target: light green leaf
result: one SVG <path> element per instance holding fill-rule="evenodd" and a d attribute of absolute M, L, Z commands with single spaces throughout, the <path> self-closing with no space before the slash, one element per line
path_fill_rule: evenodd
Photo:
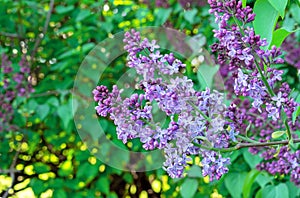
<path fill-rule="evenodd" d="M 258 175 L 256 179 L 256 181 L 261 187 L 262 188 L 271 181 L 272 181 L 273 177 L 269 175 L 269 174 L 265 172 L 260 172 L 262 173 Z"/>
<path fill-rule="evenodd" d="M 242 7 L 246 7 L 247 1 L 248 0 L 242 0 Z"/>
<path fill-rule="evenodd" d="M 72 112 L 72 108 L 70 104 L 68 103 L 63 105 L 62 105 L 57 109 L 57 113 L 63 123 L 65 129 L 67 128 L 69 124 L 73 117 Z"/>
<path fill-rule="evenodd" d="M 206 87 L 211 88 L 212 88 L 214 77 L 218 71 L 219 69 L 219 65 L 214 66 L 210 66 L 205 64 L 203 64 L 199 66 L 197 74 L 197 77 L 200 84 L 202 90 L 203 88 L 203 91 Z"/>
<path fill-rule="evenodd" d="M 289 35 L 294 31 L 289 31 L 283 28 L 279 28 L 281 29 L 278 29 L 273 32 L 272 41 L 270 45 L 270 47 L 274 45 L 277 47 L 280 47 L 282 43 L 288 35 Z"/>
<path fill-rule="evenodd" d="M 297 23 L 300 23 L 300 8 L 296 6 L 292 6 L 290 9 L 291 12 L 294 19 Z"/>
<path fill-rule="evenodd" d="M 198 9 L 194 9 L 186 11 L 185 11 L 183 16 L 184 16 L 185 19 L 191 24 L 195 24 L 195 19 L 194 19 L 198 11 L 196 10 Z"/>
<path fill-rule="evenodd" d="M 198 181 L 196 179 L 188 178 L 187 179 L 186 178 L 181 186 L 180 193 L 183 198 L 190 198 L 194 197 L 195 194 L 197 190 L 198 186 Z"/>
<path fill-rule="evenodd" d="M 252 170 L 248 173 L 244 182 L 243 191 L 243 197 L 246 198 L 250 197 L 251 189 L 254 182 L 256 178 L 259 174 L 260 172 L 258 170 L 254 169 Z"/>
<path fill-rule="evenodd" d="M 56 12 L 59 14 L 63 14 L 73 10 L 74 9 L 74 5 L 66 6 L 67 7 L 59 5 L 55 7 Z"/>
<path fill-rule="evenodd" d="M 258 163 L 262 161 L 262 159 L 258 156 L 260 155 L 254 155 L 250 153 L 246 148 L 243 152 L 243 156 L 245 160 L 251 168 L 255 168 Z"/>
<path fill-rule="evenodd" d="M 300 188 L 298 187 L 293 183 L 289 181 L 285 183 L 287 186 L 289 190 L 289 198 L 296 198 L 300 196 Z"/>
<path fill-rule="evenodd" d="M 266 38 L 267 42 L 270 44 L 272 40 L 272 34 L 278 19 L 279 12 L 270 4 L 268 0 L 257 0 L 254 5 L 254 9 L 253 10 L 256 15 L 255 19 L 253 22 L 255 33 L 261 36 L 261 38 Z M 268 46 L 264 47 L 267 48 L 267 47 Z"/>
<path fill-rule="evenodd" d="M 225 180 L 225 185 L 232 197 L 236 198 L 240 198 L 241 197 L 244 184 L 245 179 L 247 175 L 247 173 L 245 172 L 232 172 L 227 174 L 224 180 Z"/>
<path fill-rule="evenodd" d="M 41 120 L 44 120 L 45 118 L 48 114 L 50 110 L 50 108 L 48 104 L 44 104 L 42 105 L 38 105 L 37 109 L 36 110 L 36 111 L 39 116 Z"/>
<path fill-rule="evenodd" d="M 190 177 L 194 177 L 201 178 L 202 176 L 201 168 L 199 166 L 195 165 L 194 164 L 188 172 L 188 176 Z"/>
<path fill-rule="evenodd" d="M 155 11 L 155 25 L 163 25 L 166 21 L 170 15 L 172 11 L 172 9 L 170 8 L 167 9 L 163 8 L 157 8 Z"/>
<path fill-rule="evenodd" d="M 272 133 L 272 138 L 275 139 L 279 138 L 280 137 L 286 133 L 286 131 L 276 131 Z"/>
<path fill-rule="evenodd" d="M 283 19 L 285 14 L 285 10 L 287 5 L 288 0 L 268 0 L 271 5 L 278 11 L 282 19 Z"/>
<path fill-rule="evenodd" d="M 262 197 L 265 198 L 278 198 L 289 197 L 289 191 L 287 185 L 283 183 L 280 184 L 276 186 L 273 186 L 269 185 L 265 187 L 262 191 Z"/>

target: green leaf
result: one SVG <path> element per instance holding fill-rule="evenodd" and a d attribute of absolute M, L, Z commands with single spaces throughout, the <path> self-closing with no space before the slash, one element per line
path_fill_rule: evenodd
<path fill-rule="evenodd" d="M 43 184 L 46 184 L 42 181 L 36 178 L 31 178 L 30 181 L 29 185 L 32 189 L 35 194 L 35 195 L 39 195 L 46 190 L 46 186 Z"/>
<path fill-rule="evenodd" d="M 243 197 L 246 198 L 250 197 L 251 189 L 254 182 L 256 178 L 259 174 L 260 172 L 258 170 L 254 169 L 252 170 L 248 173 L 244 182 L 243 191 Z"/>
<path fill-rule="evenodd" d="M 97 190 L 98 190 L 103 193 L 107 195 L 108 195 L 110 190 L 109 191 L 110 187 L 110 182 L 108 178 L 106 177 L 101 177 L 97 180 L 96 185 Z"/>
<path fill-rule="evenodd" d="M 214 66 L 210 66 L 205 64 L 203 64 L 198 68 L 197 77 L 199 82 L 202 90 L 203 90 L 207 87 L 212 88 L 213 84 L 214 77 L 218 71 L 219 69 L 219 65 Z"/>
<path fill-rule="evenodd" d="M 273 132 L 271 136 L 272 136 L 273 139 L 276 139 L 280 137 L 286 133 L 286 131 L 276 131 L 274 132 Z"/>
<path fill-rule="evenodd" d="M 267 42 L 270 44 L 272 40 L 272 36 L 274 28 L 278 19 L 278 11 L 270 4 L 268 0 L 257 0 L 254 5 L 254 9 L 253 10 L 256 15 L 255 19 L 253 22 L 255 33 L 261 36 L 261 38 L 266 38 Z M 264 48 L 268 48 L 267 46 Z"/>
<path fill-rule="evenodd" d="M 67 193 L 62 189 L 55 189 L 52 196 L 54 198 L 67 198 Z"/>
<path fill-rule="evenodd" d="M 283 19 L 285 14 L 285 10 L 287 5 L 288 0 L 268 0 L 271 5 L 278 11 L 282 19 Z"/>
<path fill-rule="evenodd" d="M 247 175 L 247 173 L 245 172 L 232 172 L 227 174 L 224 180 L 225 181 L 225 185 L 227 189 L 231 195 L 232 197 L 237 198 L 241 197 L 245 179 Z"/>
<path fill-rule="evenodd" d="M 66 6 L 67 7 L 59 5 L 55 7 L 56 12 L 59 14 L 63 14 L 73 10 L 74 9 L 74 5 Z"/>
<path fill-rule="evenodd" d="M 69 124 L 73 117 L 72 112 L 72 108 L 70 104 L 71 103 L 66 103 L 68 104 L 60 105 L 62 106 L 58 107 L 57 112 L 58 115 L 62 121 L 64 126 L 64 129 L 67 129 Z"/>
<path fill-rule="evenodd" d="M 289 181 L 287 182 L 286 183 L 286 184 L 289 190 L 289 198 L 296 198 L 300 196 L 300 188 L 298 187 L 293 183 Z"/>
<path fill-rule="evenodd" d="M 166 21 L 170 15 L 172 11 L 172 9 L 170 8 L 167 9 L 163 8 L 157 8 L 155 11 L 155 23 L 156 27 L 158 25 L 163 25 Z"/>
<path fill-rule="evenodd" d="M 34 168 L 34 170 L 37 174 L 46 173 L 50 171 L 51 170 L 49 166 L 41 162 L 38 162 L 33 164 Z"/>
<path fill-rule="evenodd" d="M 276 186 L 273 186 L 269 185 L 265 187 L 262 191 L 262 197 L 265 198 L 278 198 L 289 197 L 289 191 L 287 185 L 283 183 L 280 184 Z"/>
<path fill-rule="evenodd" d="M 292 116 L 292 119 L 294 125 L 295 123 L 297 118 L 300 114 L 300 106 L 298 106 L 296 110 L 294 112 Z M 296 99 L 295 101 L 298 103 L 300 103 L 300 94 L 299 94 Z"/>
<path fill-rule="evenodd" d="M 190 198 L 194 197 L 195 194 L 197 190 L 198 186 L 198 181 L 196 179 L 188 178 L 187 179 L 186 178 L 181 186 L 180 193 L 183 198 Z"/>
<path fill-rule="evenodd" d="M 280 47 L 282 43 L 288 35 L 289 35 L 294 31 L 289 31 L 283 28 L 279 29 L 278 29 L 273 32 L 272 41 L 270 45 L 270 47 L 274 45 L 277 47 Z"/>
<path fill-rule="evenodd" d="M 80 10 L 80 11 L 75 19 L 76 22 L 82 21 L 84 19 L 90 15 L 91 15 L 90 11 L 88 10 Z"/>
<path fill-rule="evenodd" d="M 296 6 L 291 6 L 290 10 L 292 14 L 294 20 L 298 23 L 300 23 L 300 8 Z"/>
<path fill-rule="evenodd" d="M 198 11 L 196 10 L 198 9 L 193 8 L 195 9 L 189 10 L 184 12 L 184 15 L 183 15 L 186 20 L 191 24 L 195 24 L 195 19 L 194 19 Z"/>
<path fill-rule="evenodd" d="M 242 0 L 242 5 L 243 9 L 245 6 L 246 8 L 247 0 Z"/>
<path fill-rule="evenodd" d="M 60 166 L 60 169 L 58 171 L 58 175 L 62 177 L 67 176 L 69 176 L 73 171 L 73 167 L 72 162 L 68 160 L 68 161 L 63 162 Z"/>
<path fill-rule="evenodd" d="M 82 164 L 81 164 L 78 169 L 76 175 L 77 178 L 84 178 L 91 179 L 93 178 L 97 175 L 98 171 L 98 167 L 95 165 L 91 165 L 90 163 L 86 162 Z"/>
<path fill-rule="evenodd" d="M 41 120 L 45 120 L 44 119 L 48 114 L 50 110 L 50 108 L 48 104 L 42 104 L 44 105 L 39 105 L 36 110 L 36 111 L 39 116 Z"/>
<path fill-rule="evenodd" d="M 260 172 L 262 173 L 257 176 L 256 181 L 261 187 L 262 188 L 271 181 L 273 180 L 273 177 L 269 175 L 269 174 L 265 172 Z"/>
<path fill-rule="evenodd" d="M 247 149 L 244 149 L 243 154 L 243 156 L 245 160 L 251 168 L 255 168 L 258 163 L 262 161 L 262 159 L 258 156 L 260 155 L 254 155 L 250 153 Z"/>
<path fill-rule="evenodd" d="M 262 195 L 262 190 L 264 189 L 258 189 L 260 190 L 256 193 L 255 198 L 263 198 Z"/>
<path fill-rule="evenodd" d="M 194 164 L 188 172 L 188 176 L 191 177 L 201 178 L 202 176 L 201 168 L 199 166 L 195 165 Z"/>

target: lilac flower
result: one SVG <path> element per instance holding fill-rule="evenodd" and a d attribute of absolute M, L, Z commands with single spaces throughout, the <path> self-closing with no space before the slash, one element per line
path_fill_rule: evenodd
<path fill-rule="evenodd" d="M 229 158 L 224 158 L 219 154 L 218 154 L 214 151 L 203 151 L 203 157 L 204 157 L 201 162 L 203 166 L 202 173 L 204 177 L 209 175 L 210 181 L 216 180 L 215 179 L 219 180 L 223 174 L 224 174 L 228 172 L 228 168 L 227 167 L 230 163 L 230 162 Z"/>
<path fill-rule="evenodd" d="M 278 92 L 278 95 L 273 97 L 272 96 L 272 101 L 273 99 L 276 103 L 276 106 L 279 107 L 281 107 L 282 103 L 286 102 L 285 101 L 285 98 L 282 97 L 282 92 Z"/>

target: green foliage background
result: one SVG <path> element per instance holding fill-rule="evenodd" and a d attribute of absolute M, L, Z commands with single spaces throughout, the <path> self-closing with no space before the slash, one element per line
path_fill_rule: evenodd
<path fill-rule="evenodd" d="M 147 5 L 133 1 L 113 1 L 77 0 L 55 1 L 52 11 L 50 1 L 44 0 L 40 1 L 22 0 L 17 1 L 5 0 L 0 0 L 0 54 L 7 53 L 13 62 L 17 63 L 22 54 L 26 54 L 31 63 L 32 75 L 36 82 L 34 86 L 35 91 L 30 98 L 14 101 L 15 114 L 14 123 L 19 127 L 19 131 L 0 132 L 0 194 L 3 194 L 13 184 L 9 192 L 12 197 L 52 197 L 56 198 L 73 197 L 200 197 L 272 197 L 287 197 L 294 198 L 300 196 L 299 188 L 293 185 L 284 175 L 275 177 L 255 170 L 255 165 L 262 159 L 258 156 L 254 156 L 242 149 L 231 156 L 232 162 L 229 173 L 218 182 L 208 182 L 208 178 L 203 178 L 199 166 L 199 158 L 194 159 L 195 165 L 191 166 L 186 178 L 180 179 L 170 179 L 162 169 L 143 173 L 123 172 L 105 165 L 89 152 L 77 133 L 73 121 L 71 108 L 71 91 L 76 73 L 83 59 L 96 44 L 116 33 L 138 27 L 155 26 L 163 26 L 177 29 L 192 36 L 202 33 L 207 39 L 207 47 L 214 42 L 212 30 L 215 26 L 214 17 L 208 13 L 208 5 L 199 7 L 192 5 L 187 9 L 183 9 L 177 1 L 171 0 L 169 8 L 156 8 L 154 2 Z M 110 66 L 103 81 L 104 84 L 113 84 L 121 75 L 122 71 L 126 71 L 124 58 Z M 293 8 L 296 4 L 289 2 L 286 17 L 279 22 L 294 27 L 295 23 L 299 22 L 300 11 Z M 117 142 L 113 123 L 105 119 L 106 133 L 111 135 L 113 141 Z M 14 181 L 5 170 L 9 170 L 14 159 L 16 159 Z M 297 82 L 290 76 L 291 82 L 296 88 Z M 50 10 L 51 17 L 47 24 L 47 16 Z M 198 78 L 189 73 L 190 78 Z M 253 1 L 248 1 L 249 5 L 253 5 Z"/>

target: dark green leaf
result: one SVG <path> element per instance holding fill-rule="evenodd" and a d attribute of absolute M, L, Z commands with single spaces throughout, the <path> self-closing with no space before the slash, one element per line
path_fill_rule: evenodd
<path fill-rule="evenodd" d="M 110 182 L 108 178 L 104 177 L 101 177 L 97 180 L 96 185 L 97 190 L 98 190 L 103 193 L 107 195 L 108 195 L 110 190 L 109 191 Z"/>
<path fill-rule="evenodd" d="M 50 167 L 47 165 L 41 162 L 36 162 L 38 163 L 33 164 L 34 168 L 34 170 L 37 174 L 46 173 L 50 171 Z"/>
<path fill-rule="evenodd" d="M 254 182 L 256 178 L 259 174 L 260 172 L 258 170 L 254 169 L 252 170 L 248 173 L 244 182 L 243 191 L 243 197 L 246 198 L 250 197 L 251 189 Z"/>
<path fill-rule="evenodd" d="M 55 190 L 54 190 L 53 194 L 53 198 L 67 198 L 67 193 L 62 189 L 57 189 Z"/>

